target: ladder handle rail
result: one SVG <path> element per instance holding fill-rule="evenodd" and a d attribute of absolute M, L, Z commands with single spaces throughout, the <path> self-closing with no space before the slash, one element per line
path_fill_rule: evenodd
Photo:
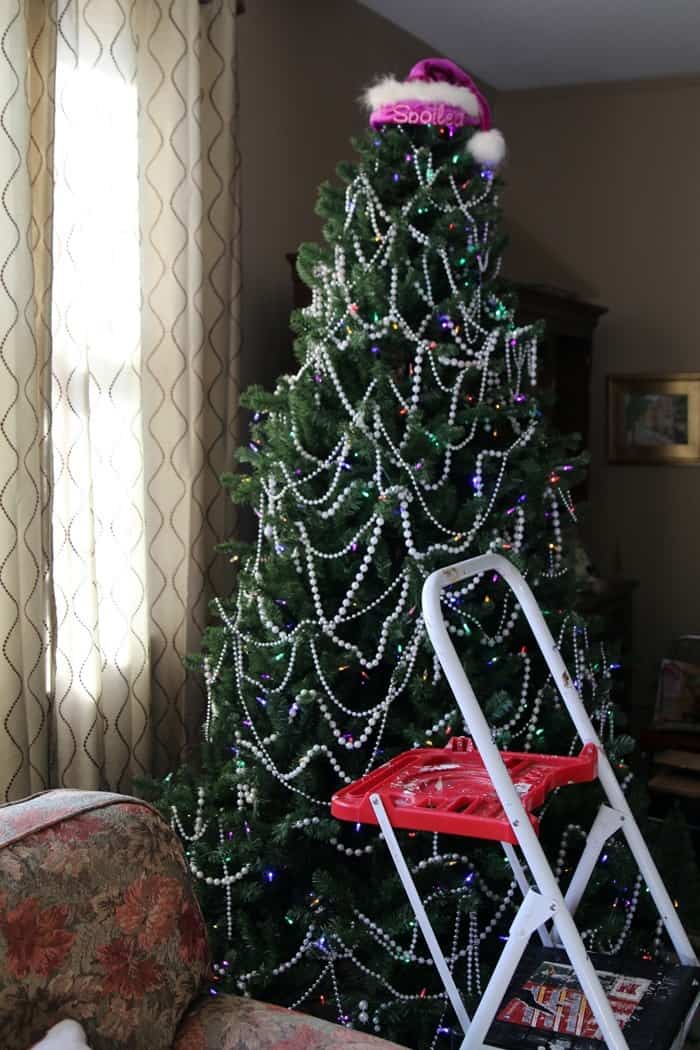
<path fill-rule="evenodd" d="M 568 952 L 591 1008 L 610 1050 L 627 1050 L 627 1045 L 599 979 L 589 959 L 572 918 L 568 913 L 562 893 L 498 748 L 493 740 L 489 726 L 447 631 L 440 609 L 440 593 L 443 587 L 486 569 L 501 571 L 501 564 L 510 565 L 497 555 L 487 555 L 437 571 L 429 576 L 424 584 L 422 598 L 423 615 L 430 639 L 465 720 L 533 877 L 535 887 L 550 903 L 555 928 Z M 593 737 L 584 742 L 598 742 L 593 731 Z M 577 958 L 572 958 L 571 949 Z"/>
<path fill-rule="evenodd" d="M 487 572 L 496 572 L 503 578 L 513 592 L 520 605 L 583 744 L 592 743 L 600 747 L 600 742 L 576 690 L 559 651 L 531 590 L 521 573 L 501 554 L 485 554 L 438 570 L 429 575 L 423 586 L 423 610 L 427 628 L 440 659 L 432 632 L 437 632 L 442 643 L 444 634 L 444 654 L 459 660 L 443 623 L 443 631 L 438 631 L 438 622 L 443 621 L 440 606 L 440 594 L 444 588 L 471 576 Z"/>
<path fill-rule="evenodd" d="M 464 718 L 535 880 L 542 893 L 555 898 L 559 910 L 566 905 L 538 839 L 492 736 L 491 731 L 447 630 L 440 606 L 442 589 L 469 577 L 484 572 L 497 572 L 513 591 L 523 611 L 567 710 L 583 744 L 595 744 L 598 754 L 598 776 L 610 805 L 621 814 L 621 829 L 650 892 L 680 961 L 685 965 L 699 965 L 697 957 L 637 825 L 626 798 L 530 588 L 517 568 L 501 555 L 489 553 L 434 571 L 425 580 L 422 593 L 423 617 L 430 640 Z"/>

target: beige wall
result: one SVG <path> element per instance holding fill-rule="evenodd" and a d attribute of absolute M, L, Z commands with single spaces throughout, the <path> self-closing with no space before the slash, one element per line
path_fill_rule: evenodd
<path fill-rule="evenodd" d="M 591 548 L 596 564 L 605 575 L 617 570 L 640 581 L 635 607 L 637 703 L 649 704 L 658 662 L 670 638 L 681 633 L 700 633 L 700 467 L 609 466 L 605 452 L 605 377 L 607 373 L 700 371 L 700 136 L 697 132 L 700 107 L 700 78 L 509 93 L 498 98 L 497 119 L 511 150 L 503 202 L 513 242 L 505 270 L 514 277 L 566 287 L 609 308 L 596 338 L 592 390 L 592 437 Z"/>
<path fill-rule="evenodd" d="M 320 223 L 314 212 L 317 185 L 334 174 L 336 163 L 354 155 L 348 139 L 366 128 L 366 114 L 356 101 L 361 91 L 379 72 L 404 76 L 416 61 L 431 53 L 428 46 L 351 0 L 247 0 L 246 12 L 238 21 L 241 112 L 243 295 L 242 299 L 243 381 L 271 384 L 280 371 L 288 370 L 291 363 L 288 321 L 291 308 L 291 276 L 285 253 L 296 250 L 301 241 L 319 239 Z"/>

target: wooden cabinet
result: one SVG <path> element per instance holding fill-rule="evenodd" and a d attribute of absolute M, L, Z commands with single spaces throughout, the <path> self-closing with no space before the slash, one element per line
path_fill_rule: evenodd
<path fill-rule="evenodd" d="M 583 446 L 588 447 L 590 404 L 590 383 L 594 332 L 600 317 L 607 312 L 607 308 L 581 301 L 562 291 L 527 285 L 515 285 L 519 303 L 517 318 L 522 323 L 545 322 L 545 335 L 540 345 L 539 366 L 539 381 L 543 387 L 552 391 L 556 398 L 551 415 L 552 422 L 557 429 L 565 433 L 574 431 L 581 434 Z"/>

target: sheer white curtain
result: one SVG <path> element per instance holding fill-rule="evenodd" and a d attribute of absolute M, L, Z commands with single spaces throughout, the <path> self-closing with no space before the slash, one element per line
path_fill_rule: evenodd
<path fill-rule="evenodd" d="M 230 464 L 236 428 L 238 357 L 238 231 L 234 1 L 213 0 L 203 7 L 189 0 L 19 0 L 16 20 L 27 40 L 10 63 L 22 87 L 18 104 L 28 128 L 33 120 L 26 70 L 32 63 L 30 11 L 43 9 L 42 31 L 52 60 L 41 65 L 43 101 L 53 118 L 51 177 L 53 227 L 48 238 L 51 280 L 46 281 L 44 299 L 52 309 L 43 331 L 48 365 L 41 374 L 50 393 L 53 543 L 46 556 L 47 578 L 55 601 L 56 627 L 47 647 L 46 614 L 38 631 L 46 652 L 43 708 L 54 747 L 39 747 L 41 779 L 61 785 L 129 790 L 133 775 L 170 769 L 196 731 L 200 713 L 198 682 L 187 679 L 182 657 L 197 647 L 217 566 L 212 549 L 232 528 L 217 475 Z M 28 203 L 17 200 L 13 218 L 22 231 L 28 230 Z M 27 722 L 29 692 L 23 688 L 17 703 Z M 35 456 L 43 449 L 39 425 Z M 45 404 L 35 418 L 48 418 Z M 5 792 L 22 793 L 17 782 Z"/>

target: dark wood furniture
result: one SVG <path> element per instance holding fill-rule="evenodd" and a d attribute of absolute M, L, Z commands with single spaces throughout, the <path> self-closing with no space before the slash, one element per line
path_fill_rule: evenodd
<path fill-rule="evenodd" d="M 649 819 L 664 821 L 673 805 L 679 805 L 689 827 L 693 833 L 696 849 L 700 848 L 700 732 L 667 729 L 652 726 L 640 732 L 640 750 L 646 761 L 647 786 L 650 794 Z"/>
<path fill-rule="evenodd" d="M 540 368 L 538 380 L 544 388 L 551 390 L 556 398 L 551 414 L 551 420 L 556 429 L 566 433 L 575 431 L 581 434 L 583 447 L 588 448 L 590 408 L 590 386 L 594 333 L 600 317 L 607 312 L 608 308 L 583 301 L 562 290 L 533 285 L 515 284 L 519 306 L 517 314 L 518 321 L 527 324 L 541 320 L 545 321 L 545 334 L 540 346 Z"/>
<path fill-rule="evenodd" d="M 696 635 L 686 635 L 672 640 L 663 659 L 687 672 L 687 687 L 681 690 L 680 707 L 672 699 L 670 712 L 665 698 L 659 697 L 652 725 L 640 732 L 640 749 L 648 756 L 650 777 L 648 785 L 652 798 L 650 814 L 663 819 L 671 803 L 678 802 L 695 833 L 700 833 L 700 721 L 698 717 L 698 697 L 695 684 L 700 666 L 700 638 Z M 659 693 L 664 689 L 664 663 L 659 678 Z M 669 722 L 669 716 L 679 720 Z"/>

